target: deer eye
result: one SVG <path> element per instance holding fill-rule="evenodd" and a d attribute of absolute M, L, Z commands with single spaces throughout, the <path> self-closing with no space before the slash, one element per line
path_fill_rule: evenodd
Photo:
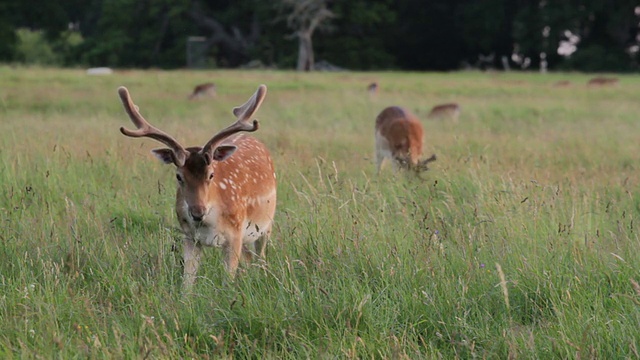
<path fill-rule="evenodd" d="M 182 176 L 180 174 L 176 174 L 176 178 L 179 183 L 182 184 L 183 184 L 184 181 L 183 180 Z"/>
<path fill-rule="evenodd" d="M 208 179 L 209 181 L 213 180 L 214 174 L 213 172 L 209 174 Z"/>

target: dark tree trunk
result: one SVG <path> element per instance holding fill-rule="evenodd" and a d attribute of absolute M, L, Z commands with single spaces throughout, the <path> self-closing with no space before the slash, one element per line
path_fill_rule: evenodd
<path fill-rule="evenodd" d="M 203 15 L 201 10 L 194 6 L 189 12 L 190 17 L 201 27 L 210 31 L 211 35 L 207 39 L 204 47 L 208 50 L 215 46 L 221 48 L 221 62 L 226 66 L 235 67 L 240 65 L 249 60 L 249 49 L 257 42 L 260 32 L 260 26 L 257 16 L 253 16 L 250 32 L 248 35 L 243 34 L 238 27 L 232 25 L 229 31 L 215 18 Z"/>

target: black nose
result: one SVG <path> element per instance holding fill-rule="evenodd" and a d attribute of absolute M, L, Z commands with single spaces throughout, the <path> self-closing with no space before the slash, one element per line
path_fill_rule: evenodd
<path fill-rule="evenodd" d="M 201 222 L 204 216 L 204 214 L 202 213 L 197 213 L 199 212 L 194 213 L 193 211 L 190 211 L 190 214 L 192 218 L 195 222 Z"/>

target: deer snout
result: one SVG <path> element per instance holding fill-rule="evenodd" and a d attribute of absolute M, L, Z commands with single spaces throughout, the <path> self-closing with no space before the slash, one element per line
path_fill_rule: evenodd
<path fill-rule="evenodd" d="M 191 217 L 195 222 L 199 222 L 203 220 L 204 216 L 207 214 L 207 210 L 205 206 L 192 206 L 190 207 L 189 208 L 189 213 Z"/>

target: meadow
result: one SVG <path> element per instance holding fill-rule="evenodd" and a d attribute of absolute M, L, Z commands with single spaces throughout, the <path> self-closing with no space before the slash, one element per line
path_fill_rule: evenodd
<path fill-rule="evenodd" d="M 640 76 L 621 74 L 618 86 L 587 88 L 588 74 L 558 73 L 301 73 L 281 71 L 117 71 L 111 76 L 88 76 L 81 70 L 18 68 L 0 67 L 0 351 L 1 358 L 230 358 L 283 359 L 320 358 L 459 359 L 640 358 L 640 245 L 637 220 L 640 216 Z M 234 120 L 230 109 L 243 103 L 262 82 L 269 90 L 257 116 L 262 126 L 254 135 L 266 143 L 274 158 L 278 179 L 278 209 L 266 260 L 244 265 L 233 282 L 224 271 L 220 249 L 206 248 L 196 285 L 187 297 L 180 290 L 182 273 L 180 235 L 174 210 L 175 182 L 174 167 L 161 164 L 148 151 L 161 145 L 149 139 L 133 139 L 120 135 L 119 126 L 132 127 L 117 96 L 116 87 L 126 85 L 144 117 L 188 146 L 204 144 L 211 135 Z M 376 114 L 388 105 L 404 105 L 423 119 L 426 157 L 434 152 L 439 158 L 420 179 L 386 168 L 378 175 L 375 170 L 373 125 Z M 459 122 L 425 118 L 433 104 L 455 101 L 463 107 Z M 210 100 L 186 101 L 194 84 L 215 81 L 219 96 Z M 380 93 L 373 98 L 364 90 L 370 81 L 379 81 Z M 571 86 L 554 87 L 559 80 L 571 80 Z"/>

